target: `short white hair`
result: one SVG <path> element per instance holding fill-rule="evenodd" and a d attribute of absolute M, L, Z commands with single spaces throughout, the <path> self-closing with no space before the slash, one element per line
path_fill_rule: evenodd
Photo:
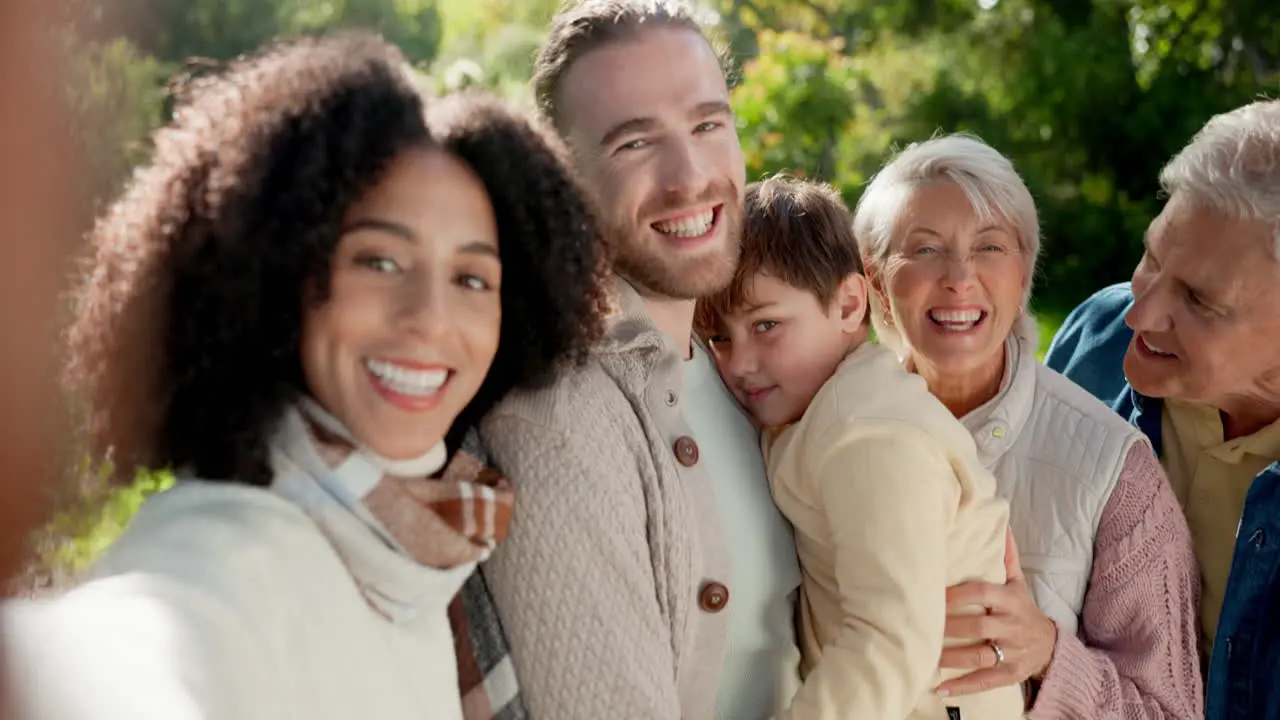
<path fill-rule="evenodd" d="M 1040 247 L 1040 231 L 1038 213 L 1031 194 L 1010 160 L 975 136 L 963 133 L 938 136 L 925 142 L 913 143 L 899 153 L 874 176 L 859 200 L 855 211 L 854 232 L 867 270 L 883 277 L 884 266 L 906 202 L 918 187 L 941 181 L 953 182 L 960 187 L 983 222 L 995 222 L 999 216 L 1014 227 L 1025 264 L 1025 285 L 1020 316 L 1012 331 L 1035 349 L 1038 343 L 1038 326 L 1030 311 L 1030 298 Z M 884 307 L 876 293 L 871 293 L 871 313 L 873 325 L 881 342 L 903 354 L 906 343 L 885 319 L 893 309 Z"/>
<path fill-rule="evenodd" d="M 1273 251 L 1280 260 L 1280 99 L 1252 103 L 1211 118 L 1183 149 L 1160 172 L 1160 185 L 1170 196 L 1180 193 L 1236 219 L 1261 221 L 1273 227 Z"/>

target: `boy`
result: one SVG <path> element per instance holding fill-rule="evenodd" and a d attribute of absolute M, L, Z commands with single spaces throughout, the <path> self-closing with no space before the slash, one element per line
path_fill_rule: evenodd
<path fill-rule="evenodd" d="M 981 466 L 970 434 L 927 389 L 923 380 L 905 370 L 891 350 L 868 342 L 867 286 L 847 209 L 834 189 L 816 183 L 774 178 L 747 187 L 741 264 L 729 289 L 699 302 L 695 324 L 711 349 L 725 383 L 761 427 L 770 486 L 776 503 L 793 525 L 803 574 L 800 625 L 804 683 L 782 719 L 901 720 L 1014 720 L 1024 713 L 1020 689 L 1008 687 L 959 698 L 940 698 L 931 690 L 950 675 L 939 672 L 948 586 L 972 579 L 1003 584 L 1008 508 L 995 494 L 995 479 Z"/>

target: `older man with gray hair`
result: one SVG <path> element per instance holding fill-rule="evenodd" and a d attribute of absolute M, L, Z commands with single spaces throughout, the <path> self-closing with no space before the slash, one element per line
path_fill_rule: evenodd
<path fill-rule="evenodd" d="M 1187 517 L 1204 580 L 1200 620 L 1202 651 L 1207 658 L 1206 709 L 1209 720 L 1280 720 L 1280 477 L 1280 101 L 1262 101 L 1214 117 L 1163 170 L 1159 179 L 1170 198 L 1144 237 L 1145 251 L 1131 282 L 1102 289 L 1070 313 L 1045 361 L 1108 403 L 1150 437 Z"/>

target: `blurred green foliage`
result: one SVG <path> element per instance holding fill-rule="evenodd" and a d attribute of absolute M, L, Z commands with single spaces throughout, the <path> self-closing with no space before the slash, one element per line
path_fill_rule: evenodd
<path fill-rule="evenodd" d="M 721 26 L 741 60 L 743 81 L 734 96 L 752 178 L 780 171 L 823 177 L 838 186 L 850 203 L 855 202 L 863 184 L 895 149 L 941 132 L 972 131 L 1012 158 L 1038 200 L 1045 240 L 1036 306 L 1063 312 L 1103 284 L 1127 278 L 1138 258 L 1143 230 L 1160 208 L 1158 170 L 1210 116 L 1280 90 L 1280 4 L 1258 0 L 897 0 L 720 0 Z"/>
<path fill-rule="evenodd" d="M 55 516 L 48 529 L 53 538 L 48 551 L 54 563 L 72 573 L 84 570 L 88 564 L 118 538 L 147 496 L 168 489 L 173 483 L 173 474 L 163 471 L 143 471 L 138 473 L 132 484 L 123 486 L 114 485 L 103 482 L 96 484 L 94 490 L 79 497 L 76 503 L 63 509 Z"/>
<path fill-rule="evenodd" d="M 72 492 L 61 502 L 51 520 L 31 540 L 36 559 L 15 582 L 18 592 L 34 592 L 63 586 L 72 581 L 109 547 L 124 531 L 146 498 L 171 487 L 174 481 L 173 474 L 167 471 L 139 471 L 129 485 L 109 482 L 110 467 L 93 467 L 85 457 L 76 469 Z"/>

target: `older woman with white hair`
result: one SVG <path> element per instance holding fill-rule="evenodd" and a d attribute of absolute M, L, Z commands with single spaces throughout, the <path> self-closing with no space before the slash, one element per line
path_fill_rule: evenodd
<path fill-rule="evenodd" d="M 946 635 L 974 642 L 944 651 L 942 666 L 974 671 L 938 687 L 939 694 L 964 694 L 1000 685 L 1023 683 L 1031 718 L 1198 718 L 1202 711 L 1202 684 L 1197 663 L 1195 617 L 1199 586 L 1188 527 L 1148 440 L 1107 406 L 1036 360 L 1036 323 L 1028 308 L 1039 247 L 1038 217 L 1032 196 L 1008 159 L 973 136 L 949 135 L 907 147 L 875 176 L 857 206 L 854 228 L 872 286 L 873 322 L 881 342 L 896 349 L 906 364 L 972 433 L 984 463 L 996 475 L 1000 494 L 1010 501 L 1013 538 L 1008 584 L 965 583 L 948 591 L 950 606 L 987 606 L 986 616 L 952 615 Z"/>

